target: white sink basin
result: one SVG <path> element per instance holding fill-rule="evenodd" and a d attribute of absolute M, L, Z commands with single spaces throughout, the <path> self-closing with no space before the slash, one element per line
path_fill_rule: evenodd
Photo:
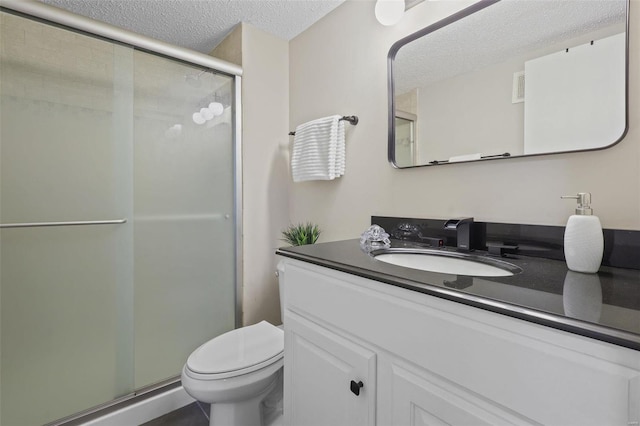
<path fill-rule="evenodd" d="M 385 249 L 371 253 L 376 260 L 391 264 L 408 268 L 441 273 L 467 276 L 490 277 L 512 276 L 523 271 L 515 265 L 499 260 L 468 254 L 425 249 Z"/>

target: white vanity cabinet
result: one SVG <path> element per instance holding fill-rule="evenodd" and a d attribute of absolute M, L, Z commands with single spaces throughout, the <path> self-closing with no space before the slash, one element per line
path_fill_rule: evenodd
<path fill-rule="evenodd" d="M 288 325 L 285 350 L 292 360 L 285 374 L 286 383 L 285 387 L 289 425 L 315 425 L 319 426 L 338 425 L 367 426 L 375 425 L 375 384 L 376 354 L 372 351 L 356 344 L 345 338 L 305 319 L 293 313 L 289 313 L 287 317 Z"/>
<path fill-rule="evenodd" d="M 513 424 L 577 425 L 638 425 L 640 420 L 640 352 L 402 288 L 292 259 L 285 259 L 284 264 L 285 384 L 284 423 L 291 426 L 388 425 L 490 425 Z M 358 396 L 351 392 L 351 381 L 363 383 Z"/>

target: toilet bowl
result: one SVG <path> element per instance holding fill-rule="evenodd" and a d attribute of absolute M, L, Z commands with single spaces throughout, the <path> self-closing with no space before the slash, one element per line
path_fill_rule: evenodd
<path fill-rule="evenodd" d="M 284 331 L 265 321 L 256 324 L 233 330 L 219 336 L 203 344 L 190 355 L 182 370 L 182 384 L 186 392 L 198 401 L 211 404 L 210 426 L 265 426 L 264 402 L 266 398 L 273 394 L 282 383 L 283 352 L 284 346 Z"/>

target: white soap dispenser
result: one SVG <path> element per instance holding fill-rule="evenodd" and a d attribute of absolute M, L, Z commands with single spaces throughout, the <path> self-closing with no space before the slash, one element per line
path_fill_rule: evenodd
<path fill-rule="evenodd" d="M 563 196 L 560 198 L 568 198 L 577 199 L 578 205 L 576 209 L 575 214 L 570 216 L 565 229 L 564 238 L 564 251 L 567 267 L 573 271 L 587 273 L 596 273 L 599 269 L 602 260 L 604 247 L 604 241 L 602 227 L 599 218 L 593 215 L 593 211 L 590 207 L 591 201 L 591 193 L 579 193 L 575 196 Z"/>

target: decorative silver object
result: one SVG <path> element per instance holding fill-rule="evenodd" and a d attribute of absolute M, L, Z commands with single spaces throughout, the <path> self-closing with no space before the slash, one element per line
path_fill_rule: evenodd
<path fill-rule="evenodd" d="M 360 246 L 362 250 L 368 253 L 374 250 L 385 248 L 389 248 L 391 244 L 388 233 L 384 229 L 378 225 L 374 224 L 361 234 L 360 241 Z"/>

